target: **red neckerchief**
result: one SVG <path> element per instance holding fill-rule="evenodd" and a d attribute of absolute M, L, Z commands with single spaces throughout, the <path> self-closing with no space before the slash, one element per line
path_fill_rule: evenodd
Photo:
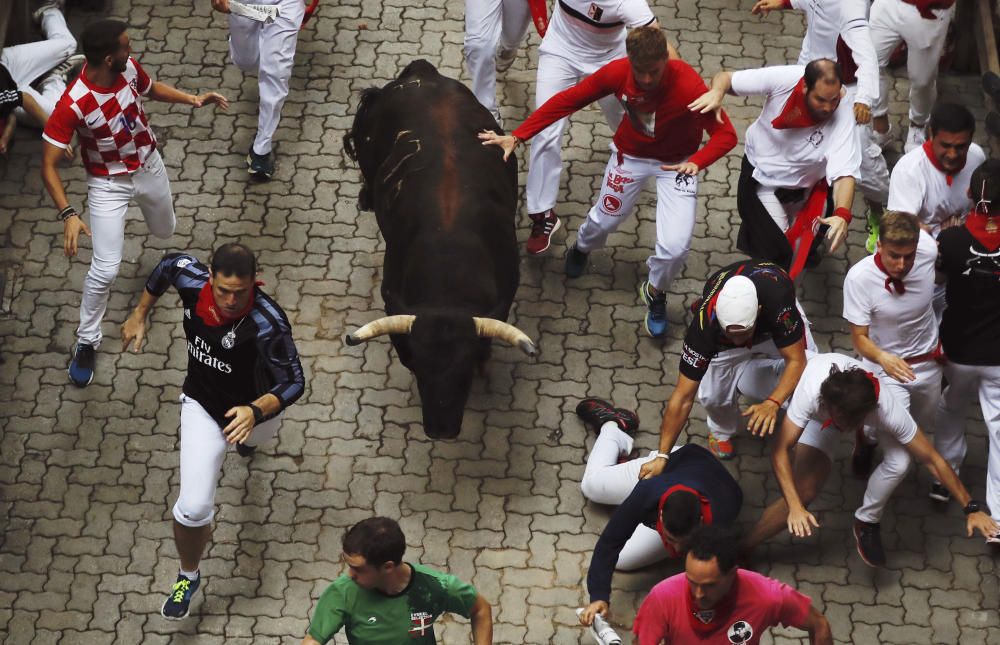
<path fill-rule="evenodd" d="M 880 383 L 877 377 L 872 372 L 864 371 L 865 375 L 871 383 L 873 387 L 875 395 L 876 403 L 878 402 L 880 394 Z M 832 418 L 827 418 L 822 424 L 821 429 L 825 429 L 829 427 L 833 424 Z M 860 429 L 856 439 L 860 440 Z"/>
<path fill-rule="evenodd" d="M 215 302 L 212 294 L 211 283 L 206 282 L 199 294 L 198 301 L 196 305 L 195 312 L 208 327 L 216 327 L 224 325 L 239 319 L 247 315 L 253 306 L 255 297 L 255 290 L 252 290 L 247 306 L 242 311 L 231 317 L 225 316 L 218 308 Z M 263 283 L 256 282 L 255 286 Z"/>
<path fill-rule="evenodd" d="M 732 610 L 735 605 L 738 594 L 739 579 L 738 572 L 730 591 L 712 608 L 708 610 L 699 609 L 690 591 L 690 584 L 687 588 L 688 593 L 685 593 L 687 614 L 689 618 L 691 629 L 702 638 L 706 637 L 717 629 L 726 627 Z"/>
<path fill-rule="evenodd" d="M 905 287 L 902 279 L 894 278 L 887 273 L 878 251 L 873 256 L 876 267 L 880 270 L 887 276 L 884 284 L 885 288 L 889 293 L 893 293 L 892 289 L 891 287 L 895 288 L 897 296 L 905 293 Z"/>
<path fill-rule="evenodd" d="M 990 252 L 996 252 L 1000 245 L 1000 228 L 994 220 L 994 217 L 973 211 L 967 217 L 965 221 L 965 227 L 975 239 L 978 242 Z"/>
<path fill-rule="evenodd" d="M 785 234 L 793 251 L 793 259 L 788 272 L 790 277 L 794 280 L 804 268 L 819 226 L 817 220 L 825 215 L 829 187 L 826 180 L 820 180 L 812 189 L 805 203 L 796 215 L 794 221 Z"/>
<path fill-rule="evenodd" d="M 814 119 L 807 106 L 806 101 L 805 78 L 799 80 L 783 107 L 781 113 L 772 120 L 771 124 L 774 129 L 782 129 L 803 128 L 817 125 L 821 122 Z"/>
<path fill-rule="evenodd" d="M 954 0 L 903 0 L 904 3 L 909 4 L 916 7 L 922 18 L 930 20 L 936 20 L 937 16 L 933 13 L 932 9 L 948 9 L 954 4 Z"/>
<path fill-rule="evenodd" d="M 674 558 L 680 555 L 671 544 L 669 544 L 665 537 L 666 530 L 663 524 L 662 518 L 663 508 L 667 498 L 675 492 L 684 491 L 694 494 L 699 500 L 702 519 L 702 525 L 707 526 L 712 524 L 712 511 L 709 500 L 698 491 L 682 484 L 676 484 L 668 489 L 661 497 L 658 504 L 658 510 L 656 528 L 658 534 L 670 557 Z"/>
<path fill-rule="evenodd" d="M 927 157 L 934 167 L 946 176 L 946 182 L 949 187 L 953 184 L 954 176 L 958 174 L 964 167 L 966 160 L 963 160 L 963 164 L 954 173 L 950 173 L 943 168 L 933 152 L 932 143 L 931 139 L 927 139 L 922 146 Z"/>

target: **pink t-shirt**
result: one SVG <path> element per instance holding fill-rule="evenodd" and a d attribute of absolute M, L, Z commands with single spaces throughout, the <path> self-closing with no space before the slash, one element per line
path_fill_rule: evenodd
<path fill-rule="evenodd" d="M 801 627 L 808 616 L 811 604 L 810 598 L 782 583 L 754 572 L 738 569 L 737 574 L 735 602 L 727 616 L 704 616 L 718 625 L 708 634 L 695 631 L 692 622 L 699 619 L 688 615 L 688 582 L 684 573 L 673 576 L 656 585 L 643 602 L 636 617 L 633 630 L 640 645 L 688 645 L 692 643 L 705 643 L 723 645 L 758 645 L 764 631 L 775 625 Z"/>

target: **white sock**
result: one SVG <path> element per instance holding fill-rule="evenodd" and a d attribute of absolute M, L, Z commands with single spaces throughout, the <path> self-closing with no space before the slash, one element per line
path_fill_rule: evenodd
<path fill-rule="evenodd" d="M 184 571 L 183 569 L 179 569 L 179 574 L 183 576 L 193 582 L 200 578 L 200 572 L 201 571 L 197 570 L 193 572 Z"/>

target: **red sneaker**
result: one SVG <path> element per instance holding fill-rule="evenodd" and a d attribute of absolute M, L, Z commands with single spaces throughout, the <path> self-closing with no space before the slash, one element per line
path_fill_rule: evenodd
<path fill-rule="evenodd" d="M 560 221 L 551 208 L 543 213 L 528 214 L 533 223 L 532 224 L 531 232 L 526 244 L 527 252 L 532 255 L 540 254 L 546 251 L 550 247 L 553 234 L 559 229 L 561 225 Z"/>

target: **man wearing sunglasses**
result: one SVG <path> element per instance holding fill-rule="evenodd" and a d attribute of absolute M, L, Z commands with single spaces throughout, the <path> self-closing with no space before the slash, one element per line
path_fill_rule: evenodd
<path fill-rule="evenodd" d="M 772 463 L 783 497 L 766 508 L 761 518 L 745 539 L 743 552 L 748 552 L 786 526 L 795 537 L 807 537 L 821 524 L 806 508 L 822 488 L 832 469 L 837 446 L 843 434 L 854 435 L 864 426 L 874 427 L 883 453 L 883 461 L 869 479 L 863 502 L 855 513 L 854 532 L 859 554 L 868 566 L 882 567 L 886 561 L 878 525 L 889 499 L 902 478 L 891 475 L 895 464 L 915 460 L 927 467 L 963 508 L 966 516 L 966 532 L 970 538 L 977 529 L 987 539 L 994 538 L 1000 528 L 990 517 L 986 504 L 973 499 L 952 469 L 919 428 L 895 393 L 884 380 L 867 371 L 857 359 L 833 353 L 811 356 L 793 395 L 772 453 Z"/>
<path fill-rule="evenodd" d="M 738 399 L 741 394 L 762 402 L 750 406 L 742 413 L 751 434 L 768 435 L 774 430 L 778 410 L 791 395 L 806 364 L 806 344 L 813 346 L 806 321 L 796 301 L 794 283 L 782 267 L 770 262 L 746 260 L 725 267 L 710 277 L 704 288 L 701 301 L 692 308 L 695 314 L 684 340 L 677 383 L 668 403 L 662 424 L 658 452 L 663 455 L 643 465 L 639 476 L 644 479 L 660 474 L 666 466 L 667 457 L 689 416 L 696 395 L 706 409 L 709 429 L 709 447 L 716 458 L 727 459 L 733 456 L 731 440 L 741 422 Z"/>

